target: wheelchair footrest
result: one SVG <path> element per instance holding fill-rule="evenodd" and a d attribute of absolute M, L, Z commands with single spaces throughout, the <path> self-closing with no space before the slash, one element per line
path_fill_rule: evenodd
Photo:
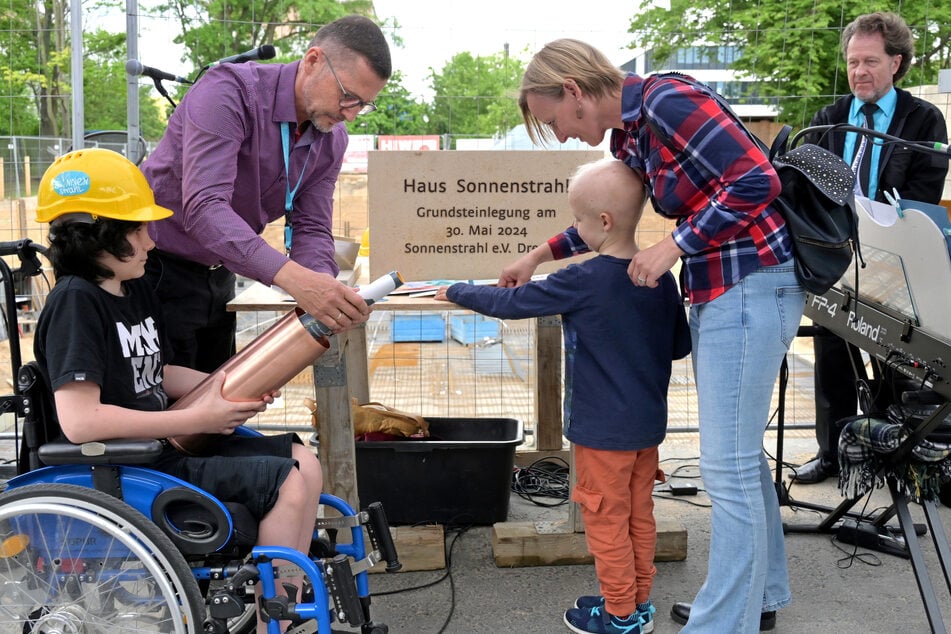
<path fill-rule="evenodd" d="M 392 536 L 382 503 L 373 501 L 366 509 L 367 520 L 366 524 L 367 532 L 374 549 L 379 551 L 381 558 L 386 561 L 386 572 L 396 572 L 402 568 Z"/>
<path fill-rule="evenodd" d="M 341 623 L 346 622 L 353 626 L 362 625 L 365 621 L 362 606 L 359 599 L 353 572 L 348 558 L 342 554 L 325 563 L 325 582 L 336 607 L 336 617 Z"/>

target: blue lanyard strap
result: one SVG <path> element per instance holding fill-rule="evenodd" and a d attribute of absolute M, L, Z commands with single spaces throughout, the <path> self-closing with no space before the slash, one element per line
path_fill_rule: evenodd
<path fill-rule="evenodd" d="M 291 213 L 293 209 L 293 199 L 301 184 L 309 158 L 309 152 L 300 173 L 297 183 L 293 189 L 290 188 L 289 164 L 290 144 L 290 122 L 281 122 L 281 131 L 283 154 L 286 182 L 285 211 L 285 249 L 288 254 L 290 253 L 292 240 Z"/>

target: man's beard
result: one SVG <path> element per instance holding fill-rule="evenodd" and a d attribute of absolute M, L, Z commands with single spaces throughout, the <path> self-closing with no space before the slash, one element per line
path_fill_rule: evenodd
<path fill-rule="evenodd" d="M 331 132 L 332 128 L 339 123 L 337 120 L 326 113 L 320 112 L 322 113 L 314 113 L 310 115 L 310 122 L 318 131 L 325 134 Z"/>

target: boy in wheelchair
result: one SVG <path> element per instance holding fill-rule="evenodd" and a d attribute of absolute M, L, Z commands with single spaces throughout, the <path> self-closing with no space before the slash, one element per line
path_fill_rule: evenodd
<path fill-rule="evenodd" d="M 50 223 L 48 256 L 57 279 L 38 321 L 34 344 L 36 360 L 53 397 L 62 434 L 74 444 L 123 438 L 155 438 L 163 441 L 163 451 L 148 467 L 177 477 L 211 493 L 223 502 L 238 502 L 247 507 L 258 523 L 257 544 L 287 547 L 307 554 L 311 546 L 322 484 L 321 468 L 316 456 L 293 434 L 248 437 L 234 434 L 235 429 L 266 408 L 277 394 L 265 394 L 251 402 L 232 402 L 221 396 L 224 374 L 217 376 L 213 388 L 189 407 L 169 411 L 169 402 L 189 392 L 206 374 L 177 365 L 168 356 L 161 308 L 154 293 L 142 277 L 148 251 L 154 247 L 146 223 L 169 216 L 172 212 L 155 204 L 153 194 L 141 172 L 129 160 L 107 149 L 76 150 L 58 159 L 43 176 L 38 195 L 37 221 Z M 165 438 L 198 432 L 221 434 L 220 441 L 203 456 L 186 455 L 173 447 Z"/>

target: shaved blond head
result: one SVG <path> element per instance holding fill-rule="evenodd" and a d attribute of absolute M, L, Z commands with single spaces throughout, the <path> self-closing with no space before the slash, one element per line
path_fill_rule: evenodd
<path fill-rule="evenodd" d="M 644 185 L 639 175 L 620 160 L 607 158 L 582 165 L 578 168 L 570 179 L 568 192 L 569 203 L 576 213 L 592 214 L 609 213 L 617 224 L 633 230 L 638 224 L 644 207 L 645 199 Z"/>

